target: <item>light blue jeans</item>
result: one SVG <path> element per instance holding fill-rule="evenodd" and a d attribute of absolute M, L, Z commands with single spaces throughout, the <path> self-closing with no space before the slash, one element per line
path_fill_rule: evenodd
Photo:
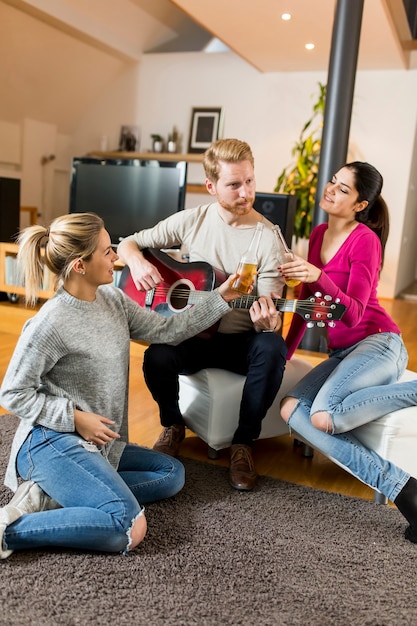
<path fill-rule="evenodd" d="M 49 495 L 61 504 L 63 508 L 24 515 L 6 528 L 4 535 L 4 545 L 7 549 L 18 550 L 52 546 L 108 552 L 124 552 L 128 548 L 130 527 L 141 511 L 141 505 L 175 495 L 184 486 L 185 474 L 183 465 L 176 459 L 149 449 L 130 444 L 124 449 L 117 472 L 94 444 L 90 444 L 75 433 L 60 433 L 38 425 L 31 432 L 19 452 L 17 462 L 18 473 L 25 480 L 34 480 Z"/>
<path fill-rule="evenodd" d="M 286 396 L 298 399 L 298 403 L 288 421 L 289 427 L 314 447 L 349 471 L 369 486 L 378 490 L 393 502 L 409 478 L 409 474 L 365 447 L 350 431 L 393 411 L 417 404 L 417 381 L 397 383 L 407 364 L 407 351 L 400 336 L 393 333 L 381 333 L 372 335 L 355 345 L 348 348 L 332 351 L 328 359 L 319 364 L 296 385 Z M 332 435 L 321 431 L 311 425 L 311 415 L 319 411 L 329 412 L 333 425 Z"/>

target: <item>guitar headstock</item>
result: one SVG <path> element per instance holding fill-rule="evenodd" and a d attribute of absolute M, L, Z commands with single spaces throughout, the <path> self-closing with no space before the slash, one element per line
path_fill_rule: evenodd
<path fill-rule="evenodd" d="M 301 316 L 307 323 L 307 327 L 312 328 L 315 324 L 319 327 L 323 327 L 327 325 L 334 327 L 334 322 L 341 319 L 346 309 L 346 306 L 341 304 L 339 300 L 333 301 L 329 295 L 323 296 L 318 292 L 306 300 L 298 300 L 296 306 L 295 312 Z"/>

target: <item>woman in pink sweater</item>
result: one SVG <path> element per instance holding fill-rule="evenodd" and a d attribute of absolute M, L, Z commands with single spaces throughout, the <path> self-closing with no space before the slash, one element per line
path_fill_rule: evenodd
<path fill-rule="evenodd" d="M 298 257 L 280 268 L 285 278 L 294 278 L 303 282 L 300 300 L 320 291 L 346 306 L 346 311 L 341 321 L 328 328 L 329 358 L 313 369 L 282 401 L 281 415 L 291 428 L 327 456 L 335 460 L 365 483 L 377 489 L 395 503 L 410 524 L 405 533 L 406 538 L 417 544 L 417 481 L 407 473 L 362 445 L 350 431 L 390 412 L 417 404 L 417 381 L 397 383 L 407 364 L 407 353 L 399 329 L 378 302 L 377 289 L 389 227 L 388 209 L 380 194 L 383 181 L 379 172 L 367 163 L 355 162 L 343 166 L 325 187 L 320 206 L 328 215 L 328 222 L 314 228 L 310 239 L 308 261 Z M 304 335 L 305 325 L 300 316 L 294 316 L 286 341 L 289 359 Z"/>

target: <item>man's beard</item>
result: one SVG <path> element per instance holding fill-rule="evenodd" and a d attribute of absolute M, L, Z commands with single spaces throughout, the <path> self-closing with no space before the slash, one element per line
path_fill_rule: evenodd
<path fill-rule="evenodd" d="M 247 198 L 245 202 L 239 201 L 241 202 L 236 202 L 232 204 L 227 204 L 220 202 L 220 205 L 226 210 L 236 215 L 244 215 L 250 212 L 253 206 L 254 198 Z"/>

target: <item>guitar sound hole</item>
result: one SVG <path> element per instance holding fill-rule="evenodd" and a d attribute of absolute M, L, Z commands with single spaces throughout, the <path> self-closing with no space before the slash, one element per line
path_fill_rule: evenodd
<path fill-rule="evenodd" d="M 171 307 L 175 310 L 180 311 L 187 307 L 190 290 L 190 286 L 184 283 L 180 283 L 182 284 L 176 286 L 173 290 L 171 294 L 170 303 Z"/>

